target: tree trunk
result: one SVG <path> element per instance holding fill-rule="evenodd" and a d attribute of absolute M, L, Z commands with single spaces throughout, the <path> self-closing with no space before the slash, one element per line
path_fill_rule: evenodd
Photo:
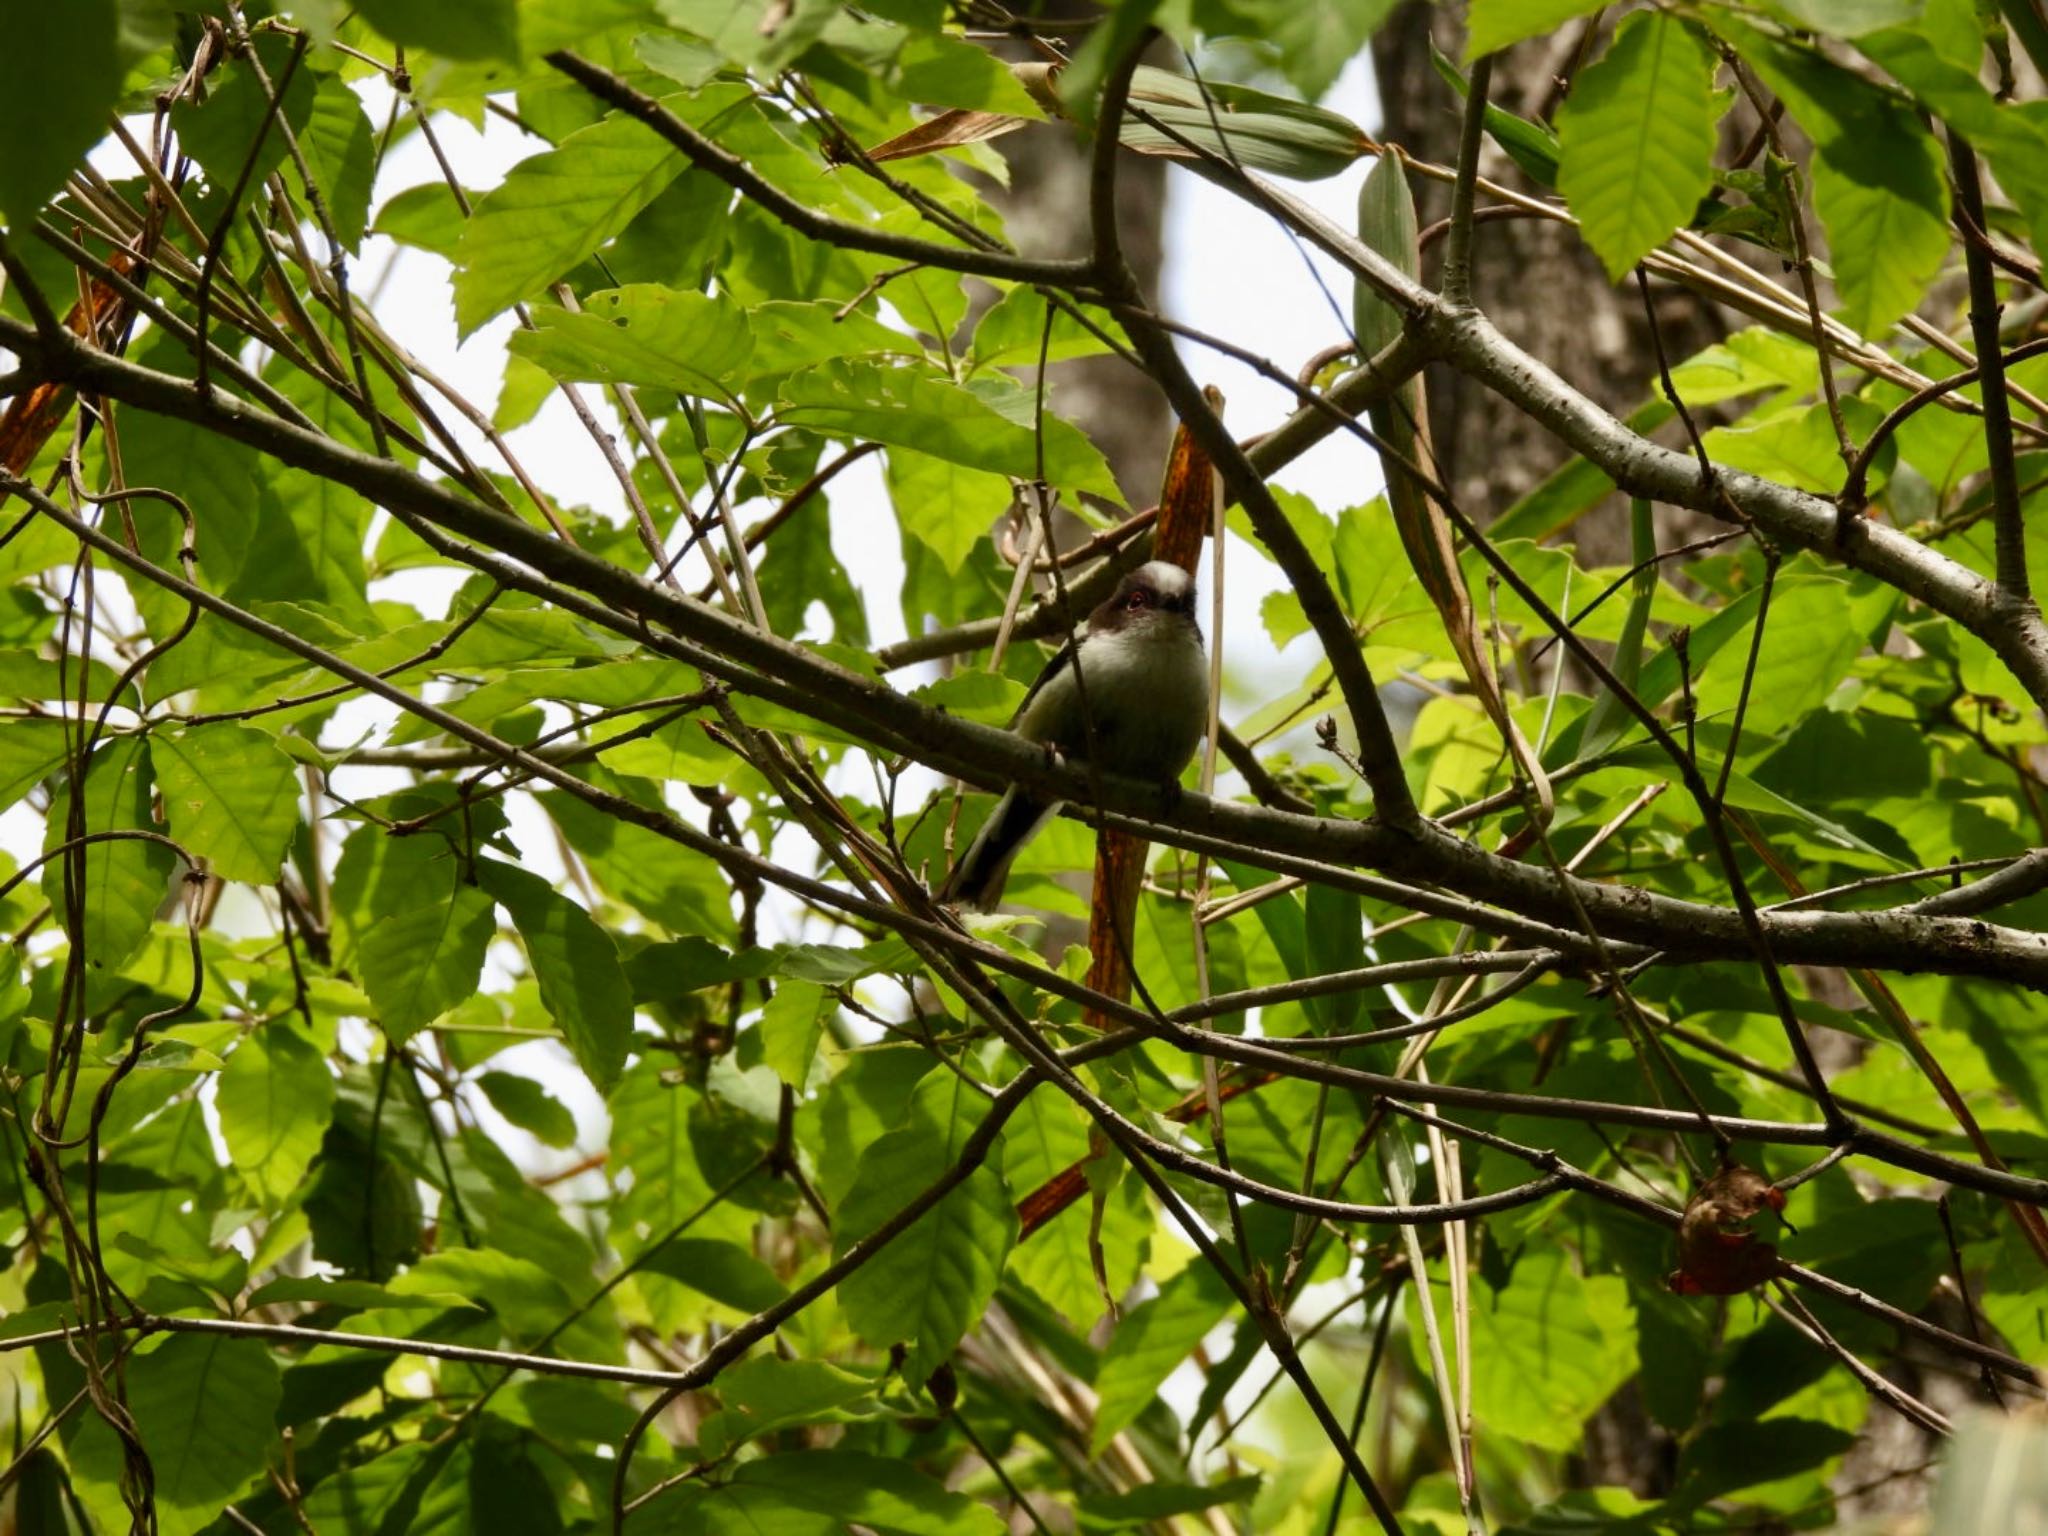
<path fill-rule="evenodd" d="M 1656 390 L 1655 351 L 1639 291 L 1632 281 L 1616 287 L 1573 227 L 1551 220 L 1485 222 L 1474 231 L 1473 258 L 1475 301 L 1503 331 L 1605 409 L 1625 414 Z M 1503 405 L 1487 389 L 1450 369 L 1438 368 L 1427 378 L 1431 425 L 1443 478 L 1461 507 L 1483 526 L 1569 457 L 1569 450 L 1522 414 Z M 1456 12 L 1410 3 L 1375 34 L 1372 49 L 1383 112 L 1382 136 L 1421 160 L 1455 165 L 1461 114 L 1430 58 L 1431 43 L 1453 60 L 1462 58 L 1463 28 Z M 1492 100 L 1518 115 L 1548 120 L 1577 61 L 1588 55 L 1582 24 L 1504 51 L 1494 61 Z M 1654 291 L 1665 352 L 1674 363 L 1724 335 L 1728 328 L 1709 304 L 1662 286 Z M 1574 534 L 1588 563 L 1620 563 L 1627 551 L 1626 521 L 1616 506 L 1600 508 Z M 1441 182 L 1415 178 L 1418 216 L 1424 227 L 1450 213 L 1450 188 Z M 1524 192 L 1543 193 L 1488 141 L 1480 173 Z"/>

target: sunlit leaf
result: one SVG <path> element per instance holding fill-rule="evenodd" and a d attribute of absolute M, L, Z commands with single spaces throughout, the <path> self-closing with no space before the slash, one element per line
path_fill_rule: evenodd
<path fill-rule="evenodd" d="M 1710 187 L 1718 110 L 1712 90 L 1713 54 L 1684 24 L 1655 12 L 1628 17 L 1605 56 L 1581 73 L 1559 119 L 1560 164 L 1559 186 L 1611 277 L 1617 280 L 1685 223 Z"/>

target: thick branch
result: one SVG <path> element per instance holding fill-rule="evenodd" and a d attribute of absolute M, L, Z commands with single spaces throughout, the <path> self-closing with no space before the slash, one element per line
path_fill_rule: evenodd
<path fill-rule="evenodd" d="M 880 751 L 907 754 L 941 771 L 984 785 L 1020 783 L 1076 805 L 1101 804 L 1110 822 L 1158 841 L 1316 880 L 1349 865 L 1378 869 L 1505 909 L 1490 929 L 1522 942 L 1581 953 L 1577 904 L 1612 941 L 1653 946 L 1685 958 L 1742 958 L 1753 952 L 1737 911 L 1576 879 L 1568 893 L 1546 872 L 1481 850 L 1424 821 L 1402 830 L 1377 822 L 1303 816 L 1185 793 L 1174 796 L 1172 821 L 1164 820 L 1158 788 L 1047 762 L 1043 753 L 1004 731 L 958 719 L 570 545 L 409 471 L 275 418 L 219 391 L 201 402 L 191 381 L 140 367 L 63 338 L 47 350 L 31 326 L 0 314 L 0 340 L 57 376 L 137 407 L 197 423 L 294 466 L 354 488 L 438 540 L 441 528 L 472 544 L 441 539 L 441 551 L 517 590 L 534 593 L 739 688 L 856 734 Z M 1895 910 L 1870 913 L 1782 912 L 1762 917 L 1773 952 L 1782 962 L 1987 976 L 2048 990 L 2048 935 Z"/>

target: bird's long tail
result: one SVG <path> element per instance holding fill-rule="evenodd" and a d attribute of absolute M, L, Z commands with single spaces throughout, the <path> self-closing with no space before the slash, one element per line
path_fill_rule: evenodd
<path fill-rule="evenodd" d="M 1029 798 L 1013 788 L 1005 793 L 938 892 L 939 900 L 987 911 L 999 901 L 1012 862 L 1021 848 L 1058 809 L 1058 802 L 1046 803 Z"/>

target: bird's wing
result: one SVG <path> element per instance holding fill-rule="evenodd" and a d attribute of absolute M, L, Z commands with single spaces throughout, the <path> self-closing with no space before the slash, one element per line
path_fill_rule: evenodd
<path fill-rule="evenodd" d="M 1048 685 L 1070 667 L 1076 646 L 1076 640 L 1071 637 L 1046 664 L 1034 680 L 1011 718 L 1010 729 L 1014 730 L 1018 728 L 1033 704 Z M 1091 662 L 1090 673 L 1094 670 Z"/>

